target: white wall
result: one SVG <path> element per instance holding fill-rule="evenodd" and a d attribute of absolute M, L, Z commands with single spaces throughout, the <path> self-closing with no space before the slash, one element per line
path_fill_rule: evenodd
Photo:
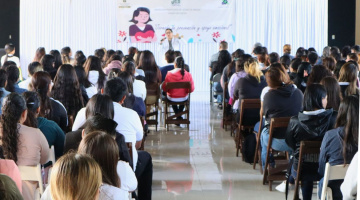
<path fill-rule="evenodd" d="M 70 46 L 73 52 L 81 50 L 87 55 L 92 55 L 95 49 L 102 47 L 122 50 L 125 54 L 130 44 L 122 44 L 117 47 L 116 40 L 117 25 L 116 16 L 117 9 L 115 0 L 20 0 L 20 54 L 21 64 L 25 77 L 27 73 L 27 66 L 33 59 L 36 49 L 41 46 L 45 47 L 47 52 L 53 49 L 60 49 L 65 46 Z M 236 34 L 237 40 L 235 44 L 230 44 L 229 51 L 231 52 L 237 48 L 241 48 L 250 53 L 255 42 L 259 42 L 268 47 L 269 52 L 276 51 L 282 54 L 282 46 L 286 43 L 292 44 L 293 52 L 300 46 L 306 47 L 315 47 L 320 53 L 323 47 L 327 45 L 327 0 L 304 0 L 300 1 L 288 0 L 242 0 L 236 2 Z M 208 62 L 211 55 L 217 51 L 218 47 L 217 43 L 195 43 L 184 46 L 181 50 L 194 78 L 196 91 L 209 91 L 209 79 Z M 157 44 L 135 44 L 141 50 L 150 49 L 155 55 L 160 66 L 162 56 L 157 53 Z"/>

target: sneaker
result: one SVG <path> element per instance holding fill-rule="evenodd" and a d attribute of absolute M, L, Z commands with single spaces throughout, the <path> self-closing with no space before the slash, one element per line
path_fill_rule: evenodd
<path fill-rule="evenodd" d="M 286 181 L 283 181 L 282 183 L 277 186 L 276 187 L 275 189 L 280 192 L 285 193 L 286 189 Z M 295 187 L 295 185 L 293 184 L 289 184 L 288 189 L 289 190 L 293 190 Z"/>

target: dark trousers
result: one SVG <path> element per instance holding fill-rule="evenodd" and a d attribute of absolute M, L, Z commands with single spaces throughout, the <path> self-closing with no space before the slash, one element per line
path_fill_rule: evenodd
<path fill-rule="evenodd" d="M 144 151 L 138 151 L 138 160 L 135 173 L 136 176 L 138 181 L 138 199 L 141 200 L 151 200 L 152 192 L 152 185 L 153 169 L 152 158 L 150 154 L 148 152 Z"/>
<path fill-rule="evenodd" d="M 312 198 L 313 184 L 313 180 L 301 180 L 301 188 L 302 192 L 303 200 L 311 200 Z M 291 174 L 294 179 L 298 178 L 297 177 L 297 171 L 292 166 L 292 170 Z M 302 173 L 307 173 L 306 169 L 303 168 Z"/>
<path fill-rule="evenodd" d="M 179 113 L 183 111 L 185 106 L 183 105 L 172 105 L 173 111 L 174 109 L 175 114 Z"/>

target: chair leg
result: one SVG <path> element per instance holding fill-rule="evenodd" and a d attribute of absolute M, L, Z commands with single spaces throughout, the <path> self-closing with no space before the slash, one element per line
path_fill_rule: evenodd
<path fill-rule="evenodd" d="M 269 191 L 272 191 L 272 185 L 273 181 L 269 181 Z"/>
<path fill-rule="evenodd" d="M 236 145 L 236 156 L 237 158 L 239 153 L 240 147 L 240 130 L 238 129 L 235 135 Z"/>

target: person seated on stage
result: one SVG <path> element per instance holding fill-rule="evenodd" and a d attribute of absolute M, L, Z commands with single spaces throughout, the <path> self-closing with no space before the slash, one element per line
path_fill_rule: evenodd
<path fill-rule="evenodd" d="M 355 95 L 345 96 L 341 103 L 335 125 L 335 129 L 330 130 L 326 132 L 321 144 L 319 160 L 319 167 L 318 172 L 321 178 L 324 176 L 326 163 L 328 163 L 332 166 L 337 165 L 349 164 L 358 150 L 359 119 L 359 97 Z M 342 194 L 340 190 L 340 186 L 344 180 L 333 180 L 328 182 L 328 187 L 330 187 L 332 191 L 333 199 L 342 199 Z M 323 183 L 323 177 L 319 183 L 319 199 L 321 199 L 321 194 Z"/>
<path fill-rule="evenodd" d="M 169 70 L 170 71 L 174 69 L 175 53 L 173 50 L 169 50 L 165 53 L 165 57 L 167 64 L 167 65 L 160 68 L 160 69 L 162 76 L 162 82 L 164 81 L 166 76 Z"/>
<path fill-rule="evenodd" d="M 162 77 L 161 72 L 157 64 L 156 63 L 155 58 L 152 52 L 148 50 L 146 50 L 142 52 L 140 57 L 139 64 L 138 68 L 143 70 L 145 74 L 145 81 L 146 85 L 149 85 L 155 83 L 159 83 L 159 85 L 162 81 Z"/>
<path fill-rule="evenodd" d="M 270 122 L 271 118 L 284 117 L 290 117 L 298 114 L 302 108 L 302 104 L 303 96 L 302 92 L 293 85 L 290 80 L 284 68 L 283 69 L 276 67 L 270 67 L 265 76 L 266 77 L 266 81 L 270 89 L 268 91 L 265 95 L 262 104 L 262 112 L 265 117 L 265 126 L 262 130 L 261 137 L 261 158 L 263 170 L 265 167 L 265 163 L 269 138 L 269 134 Z M 286 129 L 280 129 L 275 131 L 273 135 L 272 145 L 271 148 L 278 151 L 287 151 L 291 153 L 292 149 L 288 147 L 285 141 L 285 137 Z"/>
<path fill-rule="evenodd" d="M 194 91 L 195 87 L 194 86 L 194 82 L 191 74 L 184 69 L 184 61 L 183 57 L 178 57 L 175 59 L 174 68 L 176 68 L 170 71 L 169 71 L 162 85 L 162 88 L 164 92 L 166 92 L 168 100 L 174 102 L 182 102 L 187 100 L 188 98 L 188 94 Z M 185 89 L 173 89 L 167 90 L 166 87 L 166 83 L 170 83 L 171 82 L 190 82 L 191 86 L 191 90 L 189 91 Z M 172 105 L 173 111 L 174 109 L 175 114 L 182 112 L 183 112 L 184 108 L 184 105 Z M 182 119 L 181 115 L 176 119 Z"/>
<path fill-rule="evenodd" d="M 133 94 L 137 97 L 139 97 L 143 99 L 143 101 L 145 101 L 147 93 L 147 88 L 146 90 L 145 82 L 140 80 L 137 80 L 135 76 L 136 71 L 135 67 L 136 67 L 134 62 L 130 61 L 126 61 L 128 62 L 125 62 L 123 67 L 122 70 L 127 72 L 133 76 Z M 110 77 L 109 78 L 110 80 Z"/>
<path fill-rule="evenodd" d="M 219 51 L 211 56 L 209 64 L 209 71 L 213 72 L 211 71 L 213 71 L 212 68 L 214 67 L 214 63 L 218 61 L 219 55 L 221 51 L 226 50 L 227 52 L 228 48 L 228 43 L 225 41 L 221 41 L 219 45 Z"/>
<path fill-rule="evenodd" d="M 231 61 L 231 57 L 228 51 L 227 50 L 223 50 L 221 51 L 220 51 L 218 60 L 219 61 L 215 62 L 213 69 L 212 67 L 212 71 L 210 79 L 212 81 L 214 76 L 217 74 L 222 74 L 222 73 L 224 69 Z M 220 82 L 214 82 L 212 86 L 213 86 L 213 91 L 217 92 L 218 94 L 214 96 L 216 98 L 219 105 L 219 108 L 222 109 L 223 94 L 222 96 L 222 94 L 223 90 L 221 86 Z"/>
<path fill-rule="evenodd" d="M 293 149 L 293 164 L 291 172 L 292 177 L 295 179 L 297 178 L 298 161 L 301 141 L 322 141 L 326 131 L 333 129 L 337 115 L 337 112 L 332 109 L 326 109 L 328 96 L 324 86 L 317 84 L 312 84 L 307 87 L 304 94 L 303 109 L 297 116 L 293 116 L 290 120 L 286 133 L 285 142 L 286 140 L 287 145 Z M 314 163 L 309 163 L 309 165 L 304 165 L 301 174 L 304 177 L 311 177 L 306 175 L 312 175 L 313 179 L 307 180 L 301 179 L 301 186 L 303 198 L 304 200 L 311 199 L 313 186 L 313 181 L 316 181 L 317 173 L 312 173 L 317 171 L 318 165 Z M 285 181 L 281 184 L 275 188 L 281 192 L 285 192 Z"/>
<path fill-rule="evenodd" d="M 28 65 L 28 69 L 29 77 L 25 80 L 21 82 L 18 84 L 20 88 L 24 89 L 29 90 L 29 85 L 30 85 L 33 74 L 38 71 L 43 71 L 43 67 L 42 66 L 39 62 L 33 62 Z"/>

